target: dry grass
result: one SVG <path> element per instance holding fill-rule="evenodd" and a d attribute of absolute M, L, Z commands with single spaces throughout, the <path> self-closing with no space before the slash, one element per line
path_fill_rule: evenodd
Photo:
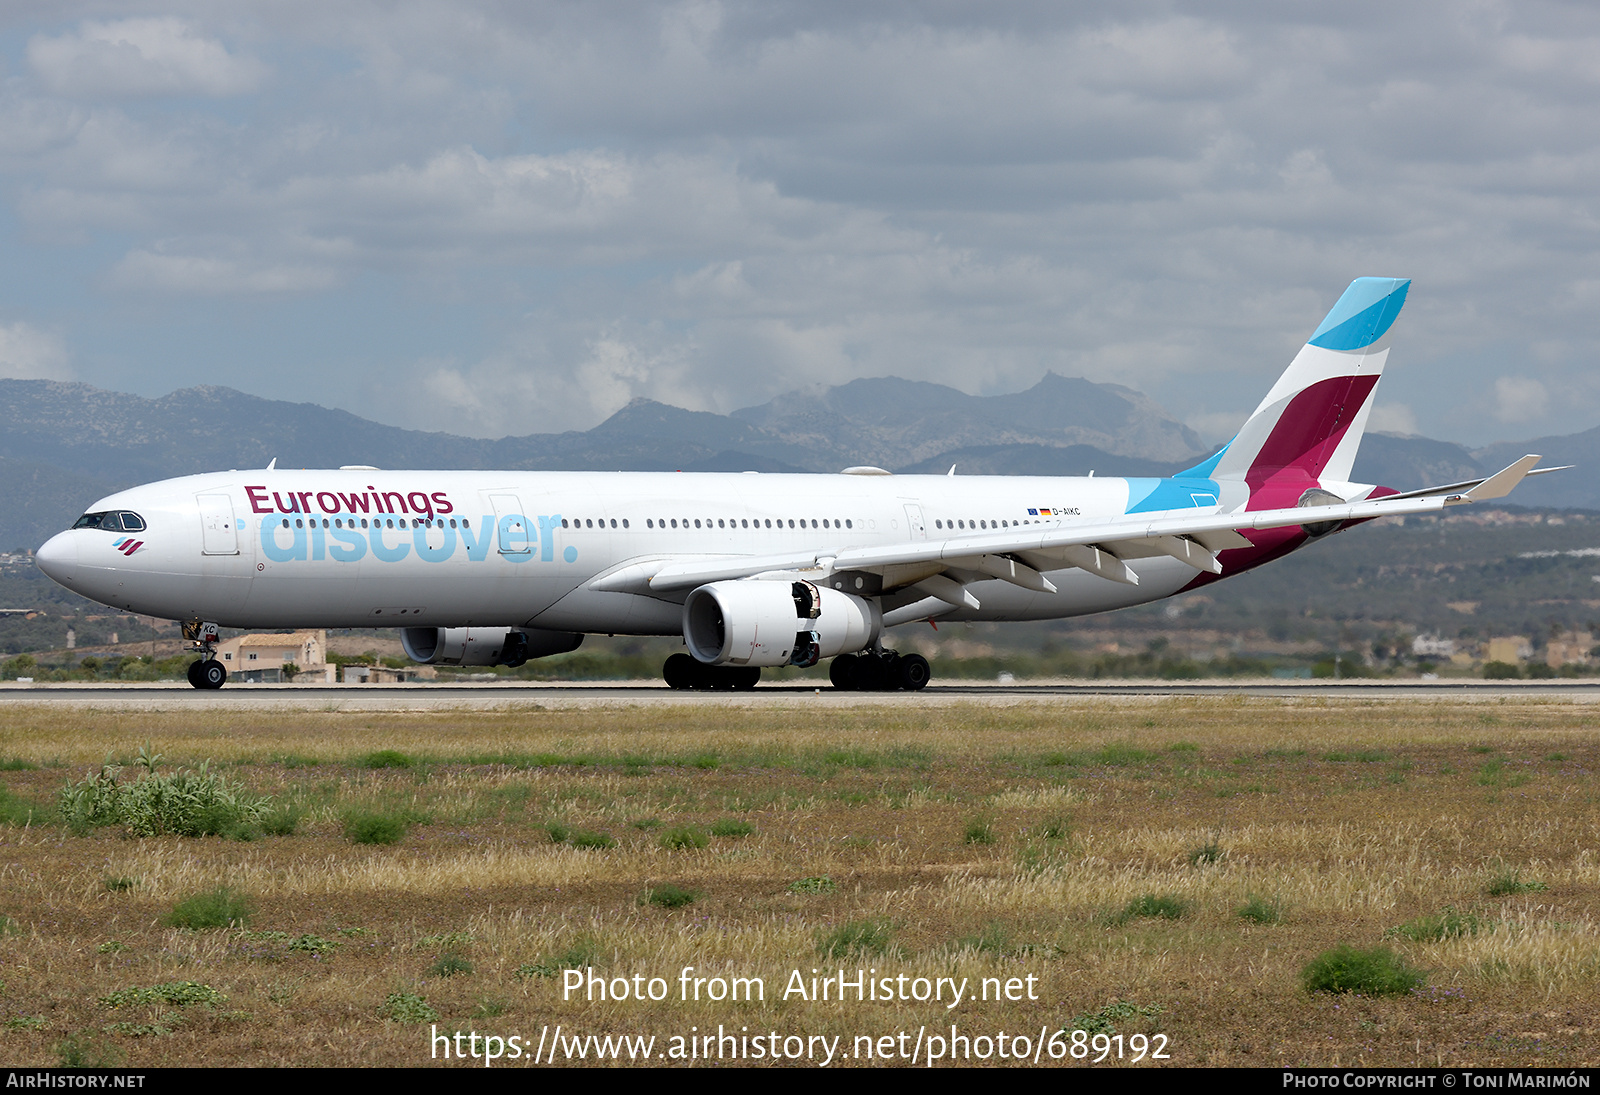
<path fill-rule="evenodd" d="M 1587 709 L 1562 703 L 1295 702 L 1225 699 L 978 707 L 610 708 L 584 711 L 240 713 L 202 725 L 206 715 L 6 708 L 0 758 L 40 766 L 0 771 L 7 794 L 40 804 L 113 753 L 127 760 L 148 740 L 175 766 L 208 760 L 248 786 L 306 811 L 295 835 L 240 842 L 0 826 L 1 1041 L 13 1065 L 56 1064 L 64 1040 L 108 1045 L 130 1065 L 429 1063 L 428 1027 L 382 1018 L 416 997 L 439 1015 L 439 1027 L 536 1038 L 546 1024 L 573 1032 L 672 1035 L 723 1027 L 852 1038 L 958 1024 L 971 1035 L 1052 1030 L 1122 1000 L 1148 1010 L 1125 1029 L 1166 1034 L 1175 1064 L 1586 1064 L 1597 1056 L 1600 994 L 1600 820 L 1592 785 L 1600 743 Z M 1038 1000 L 920 1003 L 782 1001 L 791 971 L 838 970 L 829 940 L 870 939 L 870 950 L 841 964 L 896 976 L 1036 979 Z M 1308 995 L 1299 972 L 1321 950 L 1387 944 L 1429 975 L 1426 988 L 1391 1000 Z M 562 1000 L 560 969 L 578 961 L 609 977 L 662 976 L 674 994 L 664 1002 Z M 160 926 L 178 900 L 224 887 L 253 901 L 248 930 L 187 931 Z M 109 1008 L 97 1002 L 115 990 L 188 981 L 211 986 L 226 1003 Z M 678 971 L 691 965 L 697 977 L 763 977 L 766 1002 L 678 1001 Z M 385 811 L 411 823 L 396 845 L 351 844 L 340 820 L 353 811 Z M 1409 942 L 1394 929 L 1448 908 L 1470 913 L 1474 931 L 1431 942 Z M 664 847 L 662 833 L 733 819 L 754 829 L 697 847 Z M 1181 918 L 1129 917 L 1124 911 L 1150 896 L 1178 898 Z M 549 826 L 610 836 L 613 848 L 552 841 Z M 1282 922 L 1257 924 L 1237 914 L 1254 897 L 1275 905 Z M 663 909 L 645 895 L 673 885 L 696 895 L 692 904 Z M 1544 887 L 1495 898 L 1489 886 L 1509 874 Z M 363 767 L 378 749 L 414 757 L 412 768 Z M 969 841 L 971 819 L 982 818 L 993 842 Z"/>

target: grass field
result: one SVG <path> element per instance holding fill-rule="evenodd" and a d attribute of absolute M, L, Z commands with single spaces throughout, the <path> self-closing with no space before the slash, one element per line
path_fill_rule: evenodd
<path fill-rule="evenodd" d="M 413 1065 L 434 1062 L 431 1034 L 473 1031 L 534 1043 L 560 1023 L 564 1035 L 654 1035 L 656 1059 L 706 1031 L 838 1039 L 832 1065 L 858 1064 L 867 1035 L 875 1052 L 911 1053 L 919 1033 L 1030 1039 L 1073 1028 L 1104 1034 L 1109 1058 L 1160 1045 L 1176 1065 L 1588 1065 L 1600 1056 L 1599 735 L 1591 709 L 1576 704 L 1156 699 L 1136 702 L 808 709 L 800 697 L 791 709 L 675 706 L 486 712 L 111 713 L 6 706 L 1 729 L 0 1042 L 7 1064 L 248 1065 Z M 133 835 L 135 813 L 102 825 L 62 811 L 60 790 L 98 771 L 111 756 L 121 790 L 201 766 L 243 806 L 205 822 L 223 836 Z M 793 982 L 863 968 L 906 989 L 967 979 L 963 1002 L 937 1001 L 784 998 Z M 1389 983 L 1356 993 L 1307 990 L 1307 965 L 1341 944 L 1395 963 Z M 663 1001 L 562 999 L 567 968 L 592 968 L 600 978 L 662 978 Z M 762 978 L 765 1000 L 680 1000 L 684 966 L 709 994 L 736 978 Z"/>

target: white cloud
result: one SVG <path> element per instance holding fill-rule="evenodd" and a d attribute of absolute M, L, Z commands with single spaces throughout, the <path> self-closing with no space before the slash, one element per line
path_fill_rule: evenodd
<path fill-rule="evenodd" d="M 26 57 L 46 87 L 59 94 L 82 97 L 199 95 L 213 97 L 238 95 L 257 89 L 266 74 L 266 67 L 255 58 L 230 54 L 220 41 L 200 35 L 188 22 L 171 17 L 125 19 L 109 22 L 84 21 L 76 31 L 53 37 L 38 34 L 29 40 Z"/>
<path fill-rule="evenodd" d="M 73 376 L 68 353 L 61 339 L 55 335 L 22 322 L 9 325 L 0 324 L 0 377 L 16 379 L 70 380 Z"/>
<path fill-rule="evenodd" d="M 1398 403 L 1377 403 L 1372 409 L 1367 426 L 1370 431 L 1411 436 L 1419 435 L 1419 428 L 1415 414 L 1409 405 Z"/>
<path fill-rule="evenodd" d="M 1524 376 L 1498 378 L 1494 383 L 1495 399 L 1494 416 L 1503 423 L 1517 424 L 1529 423 L 1542 417 L 1549 412 L 1549 394 L 1544 384 L 1536 379 Z"/>
<path fill-rule="evenodd" d="M 261 358 L 278 374 L 369 414 L 374 390 L 408 421 L 483 434 L 587 426 L 636 394 L 718 411 L 760 402 L 788 388 L 892 373 L 982 392 L 1025 389 L 1047 369 L 1139 387 L 1213 439 L 1230 435 L 1351 278 L 1369 273 L 1415 277 L 1374 427 L 1495 441 L 1509 422 L 1554 433 L 1594 424 L 1600 383 L 1586 379 L 1600 340 L 1594 325 L 1600 126 L 1593 53 L 1600 13 L 1441 3 L 1313 12 L 1185 5 L 1109 15 L 1064 4 L 747 6 L 694 0 L 615 6 L 414 0 L 403 5 L 158 1 L 141 19 L 109 20 L 83 0 L 0 16 L 32 67 L 0 87 L 0 196 L 28 253 L 112 298 L 107 309 L 64 298 L 61 313 L 97 329 L 72 344 L 116 345 L 127 372 L 170 387 L 202 366 L 117 318 L 123 295 L 230 343 L 224 323 L 248 325 Z M 1506 361 L 1534 361 L 1546 397 L 1524 384 L 1496 392 Z"/>
<path fill-rule="evenodd" d="M 180 254 L 166 254 L 139 250 L 127 254 L 110 272 L 109 284 L 115 288 L 132 291 L 204 296 L 245 294 L 310 292 L 330 288 L 338 278 L 327 267 L 241 262 L 222 258 Z"/>

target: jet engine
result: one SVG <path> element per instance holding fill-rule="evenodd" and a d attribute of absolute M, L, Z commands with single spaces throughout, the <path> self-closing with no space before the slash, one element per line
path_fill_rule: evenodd
<path fill-rule="evenodd" d="M 881 610 L 878 602 L 802 581 L 754 579 L 717 582 L 698 587 L 686 599 L 683 615 L 683 631 L 689 651 L 700 663 L 757 667 L 794 665 L 807 668 L 823 658 L 863 649 L 876 639 L 881 629 Z"/>
<path fill-rule="evenodd" d="M 411 628 L 401 630 L 402 647 L 408 658 L 418 663 L 454 666 L 481 666 L 502 665 L 516 667 L 531 659 L 573 651 L 583 642 L 582 633 L 572 633 L 487 627 L 451 628 Z"/>

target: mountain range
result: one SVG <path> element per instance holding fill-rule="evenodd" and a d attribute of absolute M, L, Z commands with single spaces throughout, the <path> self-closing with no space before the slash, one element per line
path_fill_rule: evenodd
<path fill-rule="evenodd" d="M 329 467 L 364 463 L 388 468 L 829 472 L 864 463 L 908 473 L 1006 474 L 1160 476 L 1181 469 L 1210 453 L 1199 437 L 1147 397 L 1130 388 L 1049 374 L 1025 393 L 975 397 L 941 385 L 891 378 L 864 379 L 822 390 L 790 392 L 762 405 L 719 416 L 638 398 L 590 430 L 486 439 L 402 429 L 315 405 L 263 399 L 220 386 L 195 387 L 152 400 L 82 384 L 32 380 L 0 380 L 0 548 L 35 546 L 67 524 L 97 498 L 128 485 L 196 472 L 239 467 Z M 1528 452 L 1542 453 L 1547 463 L 1576 463 L 1581 469 L 1531 480 L 1517 490 L 1516 502 L 1531 506 L 1600 509 L 1600 488 L 1584 472 L 1600 454 L 1600 428 L 1573 435 L 1495 444 L 1476 450 L 1425 438 L 1368 434 L 1353 473 L 1358 480 L 1407 489 L 1477 477 Z"/>

